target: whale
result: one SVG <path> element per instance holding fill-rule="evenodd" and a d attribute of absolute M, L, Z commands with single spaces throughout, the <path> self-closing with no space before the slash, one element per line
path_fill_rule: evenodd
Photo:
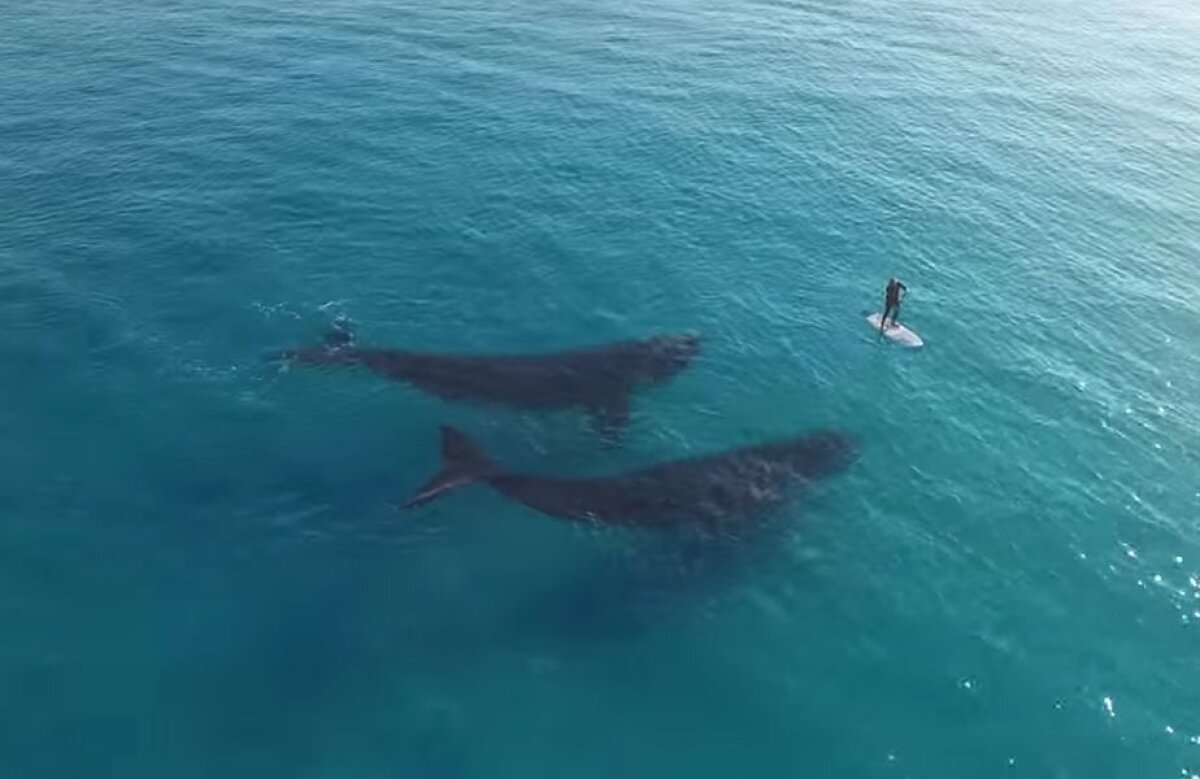
<path fill-rule="evenodd" d="M 441 429 L 442 469 L 399 508 L 408 511 L 471 484 L 484 483 L 503 496 L 550 517 L 569 522 L 669 530 L 689 528 L 718 532 L 737 527 L 787 503 L 799 488 L 814 480 L 834 475 L 846 469 L 856 457 L 856 444 L 850 435 L 834 430 L 823 430 L 795 437 L 660 464 L 615 475 L 599 477 L 558 477 L 515 472 L 494 461 L 462 431 L 445 425 Z"/>
<path fill-rule="evenodd" d="M 452 354 L 357 346 L 348 327 L 336 323 L 320 345 L 286 350 L 277 357 L 292 364 L 360 366 L 382 377 L 407 384 L 446 401 L 499 405 L 528 410 L 584 409 L 591 414 L 595 428 L 607 438 L 619 437 L 629 423 L 631 396 L 637 388 L 663 383 L 687 367 L 700 352 L 701 338 L 695 333 L 668 335 L 541 354 Z"/>

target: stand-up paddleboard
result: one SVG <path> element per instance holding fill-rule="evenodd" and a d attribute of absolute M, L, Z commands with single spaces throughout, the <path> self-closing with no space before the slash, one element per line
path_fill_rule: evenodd
<path fill-rule="evenodd" d="M 893 324 L 889 323 L 882 333 L 894 342 L 909 348 L 918 348 L 923 346 L 923 341 L 918 334 L 901 324 Z M 866 320 L 877 333 L 880 329 L 881 313 L 875 312 L 866 317 Z"/>

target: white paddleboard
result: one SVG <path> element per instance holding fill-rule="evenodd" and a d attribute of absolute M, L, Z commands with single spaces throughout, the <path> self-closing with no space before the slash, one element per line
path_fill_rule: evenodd
<path fill-rule="evenodd" d="M 918 348 L 923 346 L 923 341 L 919 335 L 902 324 L 889 324 L 882 333 L 894 342 L 909 348 Z M 876 332 L 880 331 L 881 313 L 876 312 L 867 316 L 866 320 Z"/>

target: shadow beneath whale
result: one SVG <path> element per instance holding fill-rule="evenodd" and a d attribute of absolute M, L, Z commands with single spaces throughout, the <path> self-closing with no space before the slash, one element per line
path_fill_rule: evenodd
<path fill-rule="evenodd" d="M 509 626 L 515 635 L 555 643 L 563 647 L 612 641 L 634 640 L 668 626 L 679 626 L 713 615 L 731 602 L 742 583 L 752 576 L 770 555 L 771 544 L 782 534 L 762 528 L 751 537 L 739 538 L 664 537 L 636 542 L 603 552 L 568 579 L 555 581 L 518 608 Z"/>

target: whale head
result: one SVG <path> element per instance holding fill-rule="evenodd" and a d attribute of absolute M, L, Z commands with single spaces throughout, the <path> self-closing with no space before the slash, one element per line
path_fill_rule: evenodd
<path fill-rule="evenodd" d="M 701 346 L 701 339 L 698 333 L 686 333 L 681 335 L 665 336 L 658 336 L 639 345 L 641 358 L 640 372 L 648 381 L 664 381 L 686 368 L 699 353 Z"/>
<path fill-rule="evenodd" d="M 846 470 L 857 459 L 858 447 L 854 439 L 846 433 L 834 430 L 822 430 L 796 440 L 790 448 L 788 459 L 794 471 L 807 478 L 815 478 L 831 476 Z"/>

